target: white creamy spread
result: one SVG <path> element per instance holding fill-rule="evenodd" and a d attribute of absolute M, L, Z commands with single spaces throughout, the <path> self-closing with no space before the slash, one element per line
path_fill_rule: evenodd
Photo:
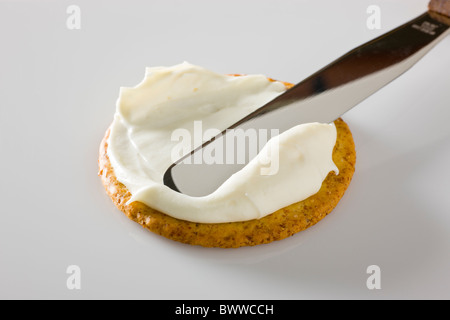
<path fill-rule="evenodd" d="M 132 195 L 130 202 L 138 201 L 178 219 L 204 223 L 217 223 L 243 221 L 261 218 L 289 205 L 305 199 L 318 192 L 328 173 L 333 171 L 338 175 L 338 169 L 332 159 L 332 152 L 336 142 L 337 133 L 334 124 L 309 123 L 297 126 L 278 135 L 279 168 L 275 175 L 260 175 L 262 166 L 259 155 L 238 172 L 229 178 L 223 185 L 210 195 L 202 197 L 193 197 L 174 191 L 163 184 L 163 174 L 174 161 L 171 157 L 172 151 L 179 142 L 172 139 L 173 130 L 182 128 L 193 131 L 194 121 L 202 121 L 203 130 L 214 129 L 223 130 L 285 91 L 284 83 L 269 81 L 264 75 L 252 75 L 236 77 L 219 74 L 185 62 L 171 67 L 147 68 L 144 80 L 134 88 L 121 88 L 109 139 L 107 152 L 118 181 L 125 185 Z M 272 138 L 266 146 L 274 143 Z"/>

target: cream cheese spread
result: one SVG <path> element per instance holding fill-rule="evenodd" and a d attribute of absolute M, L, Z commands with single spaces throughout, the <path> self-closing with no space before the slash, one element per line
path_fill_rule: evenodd
<path fill-rule="evenodd" d="M 234 174 L 211 195 L 200 197 L 193 197 L 174 191 L 163 184 L 163 175 L 172 163 L 173 149 L 179 147 L 180 142 L 172 137 L 174 131 L 181 128 L 193 133 L 195 122 L 201 121 L 203 130 L 213 129 L 222 131 L 282 93 L 287 89 L 283 83 L 269 80 L 264 75 L 227 76 L 185 62 L 171 67 L 147 68 L 143 82 L 132 88 L 121 88 L 109 137 L 107 153 L 118 181 L 124 184 L 132 195 L 129 203 L 138 201 L 178 219 L 202 223 L 217 223 L 243 221 L 261 218 L 289 205 L 305 199 L 318 192 L 328 173 L 333 171 L 338 175 L 338 169 L 331 158 L 337 135 L 334 124 L 310 123 L 296 126 L 267 142 L 266 148 L 276 143 L 278 155 L 278 169 L 275 174 L 261 175 L 264 165 L 263 150 L 241 170 Z M 197 141 L 192 147 L 200 145 L 203 141 Z"/>

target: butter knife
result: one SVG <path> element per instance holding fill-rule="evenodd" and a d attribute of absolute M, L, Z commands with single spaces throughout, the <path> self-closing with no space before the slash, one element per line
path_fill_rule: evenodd
<path fill-rule="evenodd" d="M 200 159 L 199 154 L 210 148 L 224 147 L 228 135 L 236 129 L 249 130 L 262 130 L 281 133 L 299 124 L 311 122 L 330 123 L 405 72 L 415 64 L 440 41 L 450 33 L 450 0 L 432 0 L 429 4 L 429 10 L 418 17 L 383 35 L 352 50 L 307 78 L 214 137 L 175 162 L 168 168 L 163 177 L 164 184 L 174 190 L 192 196 L 205 196 L 212 193 L 233 174 L 241 169 L 251 160 L 249 146 L 240 151 L 246 154 L 244 163 L 210 164 L 193 160 Z M 224 149 L 224 153 L 232 151 Z"/>

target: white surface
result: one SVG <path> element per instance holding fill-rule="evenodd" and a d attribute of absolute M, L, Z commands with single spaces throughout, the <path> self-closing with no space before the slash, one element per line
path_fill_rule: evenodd
<path fill-rule="evenodd" d="M 186 60 L 222 73 L 262 73 L 277 79 L 297 82 L 347 51 L 419 15 L 427 5 L 426 0 L 268 1 L 172 1 L 0 1 L 0 38 L 2 42 L 0 88 L 1 211 L 0 220 L 0 298 L 77 299 L 133 299 L 409 299 L 450 298 L 450 172 L 450 87 L 450 37 L 442 42 L 410 71 L 353 109 L 344 117 L 352 129 L 357 149 L 357 169 L 349 189 L 333 213 L 315 226 L 288 239 L 267 245 L 233 250 L 209 249 L 179 244 L 148 232 L 118 211 L 105 193 L 97 174 L 97 151 L 104 132 L 112 120 L 119 86 L 134 86 L 141 80 L 146 66 L 172 65 Z M 367 30 L 367 7 L 373 3 L 381 7 L 382 30 Z M 68 30 L 66 9 L 71 3 L 81 7 L 81 30 Z M 81 267 L 81 290 L 68 290 L 66 269 L 70 264 Z M 381 290 L 369 290 L 366 284 L 370 264 L 381 267 Z"/>

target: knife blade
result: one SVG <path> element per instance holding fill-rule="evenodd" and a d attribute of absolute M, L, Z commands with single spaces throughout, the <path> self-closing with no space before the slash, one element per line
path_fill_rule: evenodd
<path fill-rule="evenodd" d="M 405 72 L 416 63 L 440 41 L 450 33 L 450 27 L 445 16 L 431 10 L 385 34 L 352 50 L 299 83 L 208 141 L 175 162 L 168 168 L 163 177 L 164 184 L 174 190 L 192 196 L 205 196 L 212 193 L 233 174 L 241 169 L 255 156 L 254 145 L 245 144 L 239 148 L 226 148 L 226 141 L 231 141 L 238 130 L 242 133 L 253 131 L 258 132 L 274 132 L 279 134 L 299 124 L 313 122 L 330 123 Z M 221 163 L 207 163 L 198 160 L 204 152 L 212 152 L 212 150 L 220 150 L 224 153 L 223 159 L 227 158 L 227 154 L 239 152 L 243 154 L 245 161 L 229 161 Z M 430 10 L 433 4 L 441 5 L 441 13 L 448 14 L 449 0 L 430 2 Z M 262 144 L 257 140 L 257 151 L 261 150 Z M 236 155 L 228 158 L 236 160 Z"/>

